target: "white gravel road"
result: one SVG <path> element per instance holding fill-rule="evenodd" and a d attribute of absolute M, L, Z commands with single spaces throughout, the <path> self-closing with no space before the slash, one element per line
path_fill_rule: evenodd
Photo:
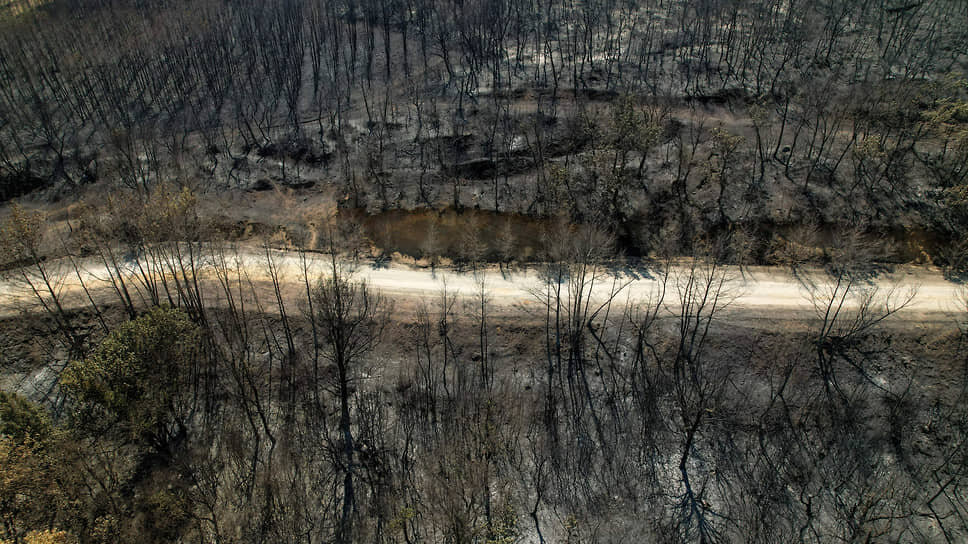
<path fill-rule="evenodd" d="M 489 303 L 500 306 L 533 305 L 544 284 L 539 267 L 519 268 L 509 273 L 492 266 L 476 272 L 460 272 L 450 269 L 431 269 L 403 265 L 364 262 L 354 267 L 354 276 L 391 297 L 436 297 L 445 286 L 452 293 L 467 297 L 474 296 L 480 291 L 480 280 L 485 282 Z M 832 284 L 821 271 L 802 271 L 796 275 L 787 268 L 770 267 L 725 267 L 724 299 L 730 311 L 740 310 L 766 319 L 787 312 L 815 312 L 817 296 L 829 293 Z M 965 313 L 965 306 L 961 301 L 962 286 L 946 280 L 937 270 L 913 266 L 902 266 L 855 284 L 844 302 L 845 307 L 858 307 L 862 302 L 864 293 L 875 291 L 881 299 L 897 303 L 911 299 L 897 315 L 911 321 L 939 319 Z M 618 299 L 643 301 L 652 298 L 662 289 L 662 268 L 643 266 L 634 268 L 626 267 L 598 273 L 591 289 L 593 299 L 601 299 L 618 288 Z M 8 315 L 20 311 L 35 298 L 15 271 L 7 271 L 0 282 L 0 314 Z M 80 304 L 84 302 L 80 295 L 78 275 L 67 261 L 52 261 L 47 266 L 55 280 L 55 288 Z M 271 254 L 281 278 L 294 288 L 302 283 L 302 258 L 300 253 L 274 250 Z M 239 248 L 228 260 L 242 265 L 254 280 L 268 278 L 265 252 L 258 248 Z M 80 264 L 80 276 L 92 291 L 109 288 L 107 269 L 95 260 L 87 259 Z M 685 262 L 669 267 L 664 303 L 675 306 L 678 301 L 677 288 L 689 276 L 690 264 Z M 311 274 L 315 276 L 326 275 L 328 256 L 308 253 Z M 138 263 L 132 259 L 127 263 L 132 268 Z"/>

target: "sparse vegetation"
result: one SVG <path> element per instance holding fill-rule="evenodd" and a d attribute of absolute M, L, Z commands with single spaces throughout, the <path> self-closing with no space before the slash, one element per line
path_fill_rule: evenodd
<path fill-rule="evenodd" d="M 915 305 L 925 267 L 887 275 L 899 263 L 940 266 L 947 279 L 963 280 L 968 269 L 968 13 L 965 2 L 562 0 L 0 0 L 0 544 L 147 542 L 453 542 L 958 542 L 968 539 L 967 297 L 951 296 L 942 309 Z M 781 301 L 745 308 L 743 281 L 757 265 L 781 267 L 795 277 L 802 307 Z M 364 276 L 391 267 L 400 273 L 381 291 Z M 420 300 L 406 292 L 420 280 L 440 290 Z"/>

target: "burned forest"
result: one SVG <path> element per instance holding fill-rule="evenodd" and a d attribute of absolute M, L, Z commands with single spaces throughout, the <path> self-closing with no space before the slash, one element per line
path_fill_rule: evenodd
<path fill-rule="evenodd" d="M 954 543 L 968 541 L 968 137 L 968 1 L 949 0 L 0 0 L 0 544 L 195 543 L 427 543 L 478 544 L 878 542 Z"/>

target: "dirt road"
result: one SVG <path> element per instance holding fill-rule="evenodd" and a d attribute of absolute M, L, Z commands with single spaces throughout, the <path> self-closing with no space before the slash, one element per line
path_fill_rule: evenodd
<path fill-rule="evenodd" d="M 540 304 L 538 295 L 545 284 L 539 269 L 535 267 L 507 272 L 492 266 L 477 272 L 422 268 L 402 265 L 365 262 L 353 267 L 354 277 L 368 281 L 371 286 L 394 298 L 436 298 L 444 287 L 453 294 L 466 297 L 477 296 L 483 280 L 489 302 L 506 310 Z M 740 312 L 749 317 L 771 319 L 808 316 L 816 313 L 818 300 L 833 294 L 834 283 L 820 271 L 803 271 L 795 275 L 789 269 L 770 267 L 724 267 L 723 295 L 721 302 L 729 312 Z M 948 320 L 966 311 L 960 300 L 961 285 L 945 280 L 938 271 L 922 267 L 902 266 L 867 280 L 854 283 L 844 298 L 844 307 L 856 309 L 862 305 L 866 295 L 873 293 L 878 306 L 905 304 L 896 317 L 906 322 Z M 584 292 L 594 300 L 602 300 L 614 293 L 618 300 L 646 301 L 655 299 L 665 286 L 664 306 L 675 307 L 679 304 L 679 290 L 690 277 L 690 264 L 683 262 L 664 271 L 659 267 L 622 267 L 597 272 Z M 91 291 L 106 293 L 110 286 L 106 267 L 92 259 L 86 259 L 77 272 L 66 260 L 48 263 L 55 289 L 74 304 L 83 304 L 86 300 L 80 287 L 79 276 Z M 0 315 L 13 315 L 37 300 L 15 271 L 8 271 L 0 282 Z M 282 282 L 293 290 L 303 285 L 301 253 L 274 250 L 271 255 Z M 240 248 L 227 260 L 241 265 L 256 283 L 268 280 L 268 269 L 265 252 L 257 248 Z M 307 258 L 311 278 L 325 276 L 328 268 L 328 256 L 308 253 Z M 201 268 L 204 276 L 214 277 L 209 259 Z M 133 258 L 127 261 L 128 273 L 133 273 L 139 263 Z M 845 285 L 841 285 L 836 297 L 843 297 Z"/>

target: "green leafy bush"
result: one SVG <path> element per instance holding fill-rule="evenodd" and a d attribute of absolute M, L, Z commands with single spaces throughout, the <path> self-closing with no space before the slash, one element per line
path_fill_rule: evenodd
<path fill-rule="evenodd" d="M 134 441 L 143 443 L 164 452 L 173 439 L 185 433 L 190 412 L 191 384 L 199 354 L 199 330 L 183 311 L 170 308 L 156 308 L 150 312 L 115 329 L 85 361 L 72 361 L 61 377 L 61 385 L 75 404 L 79 426 L 91 432 L 103 432 L 112 427 L 119 427 Z"/>

